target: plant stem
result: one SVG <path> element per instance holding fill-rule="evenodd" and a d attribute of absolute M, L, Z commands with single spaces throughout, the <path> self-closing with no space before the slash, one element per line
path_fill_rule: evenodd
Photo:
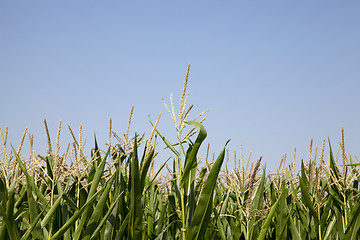
<path fill-rule="evenodd" d="M 181 231 L 182 231 L 183 240 L 185 240 L 185 234 L 186 230 L 185 221 L 185 210 L 184 195 L 184 191 L 183 187 L 180 186 L 181 207 L 182 213 L 182 227 Z M 178 165 L 179 177 L 180 181 L 182 178 L 182 174 L 181 155 L 181 126 L 179 122 L 179 126 L 177 130 L 178 133 L 179 147 L 178 153 L 179 151 L 178 160 Z"/>

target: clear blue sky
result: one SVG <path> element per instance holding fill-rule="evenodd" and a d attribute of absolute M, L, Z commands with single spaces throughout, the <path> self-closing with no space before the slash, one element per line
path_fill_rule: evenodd
<path fill-rule="evenodd" d="M 348 154 L 359 155 L 360 149 L 360 27 L 360 1 L 121 1 L 1 1 L 0 6 L 0 65 L 1 99 L 0 127 L 9 127 L 9 144 L 17 145 L 26 126 L 34 136 L 35 151 L 43 155 L 47 147 L 43 119 L 47 119 L 54 145 L 59 120 L 63 120 L 62 153 L 71 139 L 67 127 L 68 123 L 75 131 L 82 123 L 88 149 L 93 146 L 94 131 L 100 143 L 107 142 L 109 118 L 113 118 L 113 130 L 120 134 L 125 133 L 131 105 L 135 105 L 134 119 L 130 134 L 152 130 L 147 115 L 154 119 L 162 112 L 159 129 L 172 140 L 176 134 L 173 125 L 161 100 L 161 95 L 168 101 L 171 92 L 178 102 L 188 63 L 191 64 L 188 92 L 190 93 L 189 104 L 194 104 L 193 115 L 210 108 L 204 125 L 208 132 L 208 138 L 204 141 L 211 144 L 211 152 L 219 153 L 227 139 L 233 139 L 228 146 L 231 152 L 239 149 L 242 143 L 246 156 L 251 150 L 253 162 L 262 155 L 268 169 L 275 170 L 284 154 L 288 154 L 288 163 L 292 162 L 294 146 L 297 148 L 297 163 L 308 158 L 310 140 L 314 138 L 314 146 L 321 147 L 322 139 L 330 137 L 334 149 L 338 149 L 341 138 L 341 128 L 345 128 L 346 150 Z M 160 141 L 157 151 L 162 151 L 163 145 Z M 157 158 L 160 163 L 165 158 Z"/>

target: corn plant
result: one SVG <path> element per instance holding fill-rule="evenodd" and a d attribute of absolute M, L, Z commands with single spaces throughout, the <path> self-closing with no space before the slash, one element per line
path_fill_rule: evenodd
<path fill-rule="evenodd" d="M 17 149 L 7 143 L 8 132 L 0 128 L 3 149 L 0 155 L 0 239 L 137 239 L 151 240 L 174 239 L 243 239 L 247 240 L 264 239 L 360 239 L 360 225 L 359 162 L 357 158 L 346 154 L 343 131 L 339 151 L 335 155 L 328 138 L 329 155 L 326 161 L 324 152 L 326 141 L 322 144 L 320 157 L 313 153 L 311 140 L 309 159 L 301 161 L 300 170 L 296 171 L 294 161 L 286 168 L 286 155 L 282 158 L 278 172 L 266 174 L 266 167 L 260 164 L 264 161 L 261 156 L 255 163 L 251 163 L 251 153 L 245 165 L 241 147 L 240 159 L 234 154 L 234 167 L 231 171 L 228 166 L 229 153 L 226 149 L 227 142 L 218 156 L 209 161 L 209 144 L 204 164 L 198 154 L 206 138 L 207 133 L 203 124 L 205 111 L 190 120 L 190 113 L 193 107 L 186 108 L 188 97 L 186 90 L 189 72 L 189 65 L 181 95 L 179 114 L 175 114 L 172 94 L 170 108 L 164 103 L 174 123 L 177 141 L 172 144 L 161 132 L 159 124 L 160 114 L 154 124 L 150 119 L 152 130 L 149 137 L 135 133 L 131 138 L 129 132 L 133 109 L 131 109 L 128 128 L 121 139 L 113 130 L 110 122 L 108 147 L 104 151 L 100 149 L 96 137 L 89 157 L 85 156 L 81 124 L 77 138 L 69 125 L 73 141 L 62 154 L 59 144 L 61 121 L 60 121 L 54 146 L 45 120 L 44 124 L 49 146 L 46 156 L 36 155 L 33 149 L 33 136 L 28 134 L 30 142 L 30 154 L 27 160 L 21 152 L 27 129 Z M 167 160 L 159 159 L 156 149 L 159 137 L 171 155 Z M 158 159 L 162 164 L 155 170 L 154 163 Z M 114 137 L 118 142 L 111 144 Z"/>

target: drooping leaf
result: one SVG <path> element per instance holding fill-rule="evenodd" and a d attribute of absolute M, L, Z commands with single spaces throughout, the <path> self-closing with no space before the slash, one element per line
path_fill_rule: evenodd
<path fill-rule="evenodd" d="M 199 150 L 201 143 L 203 142 L 207 135 L 207 133 L 205 129 L 202 124 L 194 121 L 189 121 L 185 122 L 196 127 L 199 127 L 200 130 L 195 142 L 192 146 L 188 156 L 186 156 L 186 160 L 183 173 L 182 172 L 182 176 L 180 180 L 180 187 L 184 187 L 185 182 L 188 181 L 189 185 L 190 170 L 197 166 L 197 154 Z"/>

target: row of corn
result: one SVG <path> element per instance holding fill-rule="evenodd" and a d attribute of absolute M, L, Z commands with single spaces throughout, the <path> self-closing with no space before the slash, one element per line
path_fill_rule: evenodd
<path fill-rule="evenodd" d="M 178 151 L 157 129 L 157 134 L 172 152 L 174 156 L 154 170 L 153 164 L 156 159 L 155 142 L 144 141 L 144 136 L 135 135 L 127 145 L 117 144 L 108 148 L 106 152 L 101 151 L 96 142 L 89 158 L 84 157 L 78 140 L 74 146 L 74 151 L 60 156 L 50 151 L 46 157 L 37 156 L 27 161 L 13 147 L 8 155 L 4 147 L 2 154 L 0 178 L 0 239 L 325 239 L 360 239 L 360 204 L 358 164 L 343 154 L 343 164 L 338 165 L 331 149 L 327 163 L 315 164 L 315 160 L 302 163 L 300 171 L 296 174 L 292 169 L 284 170 L 273 175 L 266 175 L 265 169 L 260 170 L 260 158 L 249 172 L 239 169 L 221 171 L 225 155 L 225 147 L 215 160 L 202 166 L 199 163 L 198 151 L 206 136 L 206 132 L 202 124 L 192 121 L 185 122 L 199 129 L 195 141 L 182 142 Z M 63 158 L 71 156 L 78 156 L 74 164 L 69 165 Z M 185 148 L 183 157 L 180 148 Z M 164 174 L 166 167 L 169 174 Z"/>

